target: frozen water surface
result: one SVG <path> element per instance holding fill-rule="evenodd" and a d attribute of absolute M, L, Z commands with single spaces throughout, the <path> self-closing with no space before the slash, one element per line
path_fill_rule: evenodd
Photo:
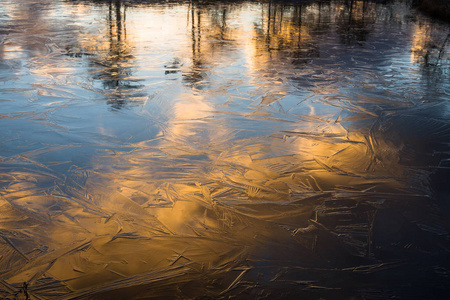
<path fill-rule="evenodd" d="M 450 160 L 450 56 L 449 25 L 429 19 L 411 8 L 410 1 L 234 2 L 212 3 L 27 0 L 1 0 L 0 13 L 0 297 L 6 299 L 444 299 L 450 296 L 449 174 Z"/>

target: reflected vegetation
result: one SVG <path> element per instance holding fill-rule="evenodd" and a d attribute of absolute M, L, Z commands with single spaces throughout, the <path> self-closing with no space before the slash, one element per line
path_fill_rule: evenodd
<path fill-rule="evenodd" d="M 101 82 L 101 88 L 105 90 L 109 97 L 107 103 L 114 109 L 121 109 L 125 104 L 137 105 L 141 105 L 146 96 L 146 93 L 141 79 L 134 76 L 135 59 L 132 54 L 133 48 L 132 42 L 127 38 L 126 15 L 127 6 L 118 1 L 110 1 L 108 4 L 108 12 L 106 20 L 107 29 L 105 38 L 100 45 L 95 45 L 95 49 L 91 61 L 93 80 Z M 92 37 L 97 39 L 99 37 Z"/>
<path fill-rule="evenodd" d="M 7 299 L 195 299 L 300 299 L 350 299 L 426 298 L 444 299 L 449 296 L 449 197 L 450 126 L 449 109 L 450 81 L 449 26 L 416 14 L 408 1 L 375 1 L 233 2 L 212 3 L 199 1 L 151 3 L 114 1 L 53 1 L 23 0 L 3 2 L 0 8 L 0 124 L 4 129 L 0 134 L 0 297 Z"/>
<path fill-rule="evenodd" d="M 342 10 L 338 17 L 338 27 L 337 31 L 340 36 L 341 42 L 348 45 L 365 42 L 373 28 L 370 28 L 374 25 L 376 18 L 376 5 L 374 2 L 350 0 L 346 3 L 346 7 Z"/>

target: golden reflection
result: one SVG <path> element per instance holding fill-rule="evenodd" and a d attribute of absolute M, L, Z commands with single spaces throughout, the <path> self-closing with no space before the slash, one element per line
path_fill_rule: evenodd
<path fill-rule="evenodd" d="M 428 24 L 415 23 L 413 32 L 412 36 L 411 49 L 411 62 L 423 62 L 427 65 L 434 65 L 439 64 L 442 59 L 446 60 L 449 59 L 448 52 L 448 46 L 450 38 L 450 33 L 446 35 L 442 35 L 442 32 L 433 30 L 432 26 Z"/>
<path fill-rule="evenodd" d="M 310 34 L 310 29 L 311 21 L 307 17 L 307 7 L 300 5 L 291 6 L 275 5 L 270 2 L 267 6 L 263 8 L 262 22 L 255 29 L 254 45 L 256 52 L 252 59 L 258 59 L 255 63 L 260 69 L 261 67 L 258 62 L 270 62 L 273 55 L 278 56 L 279 51 L 287 50 L 293 53 L 293 64 L 299 64 L 308 62 L 313 57 L 319 55 L 317 47 L 314 40 Z"/>
<path fill-rule="evenodd" d="M 187 124 L 185 123 L 196 122 L 203 122 L 205 118 L 212 117 L 213 107 L 209 104 L 205 100 L 202 96 L 196 95 L 185 94 L 181 94 L 178 101 L 175 102 L 174 107 L 174 118 L 171 122 L 166 134 L 173 137 L 174 140 L 181 137 L 186 138 L 193 135 L 197 134 L 196 131 Z"/>
<path fill-rule="evenodd" d="M 430 41 L 431 36 L 430 38 L 429 31 L 430 30 L 429 26 L 417 24 L 414 26 L 414 30 L 413 39 L 411 45 L 411 61 L 416 62 L 420 59 L 430 54 L 426 52 L 430 50 L 428 48 L 427 50 L 427 45 Z"/>

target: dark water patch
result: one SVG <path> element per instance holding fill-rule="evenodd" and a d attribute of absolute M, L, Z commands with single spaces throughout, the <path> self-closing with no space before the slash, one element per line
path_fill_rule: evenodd
<path fill-rule="evenodd" d="M 432 17 L 446 21 L 450 20 L 450 6 L 448 2 L 444 0 L 413 0 L 413 4 L 417 7 L 423 12 L 431 16 Z"/>

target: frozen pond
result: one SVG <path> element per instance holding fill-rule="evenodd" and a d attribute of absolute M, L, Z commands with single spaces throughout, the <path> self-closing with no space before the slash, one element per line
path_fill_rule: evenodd
<path fill-rule="evenodd" d="M 35 0 L 1 0 L 0 11 L 0 299 L 350 299 L 448 299 L 450 295 L 450 218 L 450 26 L 427 18 L 411 8 L 410 1 L 389 1 L 225 2 L 140 2 Z"/>

